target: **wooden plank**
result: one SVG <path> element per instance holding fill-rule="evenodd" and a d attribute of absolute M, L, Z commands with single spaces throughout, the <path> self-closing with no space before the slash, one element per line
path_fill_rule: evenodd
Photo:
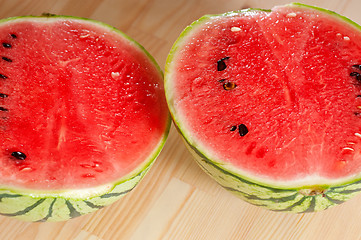
<path fill-rule="evenodd" d="M 70 239 L 81 240 L 146 239 L 215 239 L 305 239 L 309 240 L 318 239 L 336 240 L 343 239 L 361 239 L 361 230 L 359 226 L 361 219 L 361 195 L 342 205 L 319 213 L 302 214 L 276 213 L 253 206 L 240 200 L 219 186 L 203 172 L 193 160 L 175 129 L 172 128 L 169 138 L 162 152 L 150 172 L 134 190 L 118 202 L 95 213 L 65 222 L 55 223 L 28 223 L 0 216 L 0 239 L 9 240 L 63 240 Z M 122 30 L 142 44 L 155 58 L 163 70 L 167 55 L 173 43 L 184 28 L 193 21 L 205 14 L 218 13 L 250 7 L 261 8 L 270 8 L 275 5 L 288 3 L 288 0 L 218 0 L 180 1 L 158 0 L 88 0 L 65 0 L 61 1 L 51 0 L 1 0 L 0 14 L 1 18 L 20 15 L 39 14 L 44 12 L 93 18 L 110 24 Z M 327 0 L 314 1 L 306 0 L 302 3 L 313 4 L 339 12 L 361 24 L 361 16 L 359 12 L 361 2 L 356 0 Z"/>

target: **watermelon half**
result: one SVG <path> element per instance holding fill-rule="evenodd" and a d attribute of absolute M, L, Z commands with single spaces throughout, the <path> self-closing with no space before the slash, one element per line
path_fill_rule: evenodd
<path fill-rule="evenodd" d="M 115 28 L 93 20 L 64 16 L 47 15 L 39 17 L 28 16 L 5 19 L 0 21 L 0 151 L 0 213 L 5 216 L 11 216 L 30 221 L 61 221 L 95 211 L 115 201 L 133 189 L 149 169 L 164 144 L 169 131 L 170 119 L 163 88 L 163 74 L 155 61 L 143 47 Z"/>
<path fill-rule="evenodd" d="M 358 193 L 361 187 L 361 27 L 352 21 L 333 12 L 315 7 L 295 3 L 276 7 L 271 10 L 249 9 L 217 15 L 204 16 L 185 29 L 173 46 L 168 57 L 165 70 L 165 88 L 168 105 L 174 121 L 200 166 L 222 186 L 250 203 L 278 211 L 305 212 L 321 210 L 342 203 Z"/>

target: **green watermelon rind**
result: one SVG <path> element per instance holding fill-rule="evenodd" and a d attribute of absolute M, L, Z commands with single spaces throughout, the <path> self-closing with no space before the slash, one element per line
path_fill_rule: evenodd
<path fill-rule="evenodd" d="M 165 128 L 163 135 L 158 144 L 144 161 L 135 169 L 130 173 L 113 182 L 92 188 L 80 189 L 70 189 L 50 191 L 44 191 L 5 186 L 0 186 L 0 215 L 13 217 L 25 221 L 38 221 L 42 222 L 47 221 L 63 221 L 90 213 L 109 205 L 118 200 L 136 187 L 151 167 L 163 148 L 170 131 L 171 121 L 170 115 L 168 114 Z M 0 25 L 9 21 L 63 19 L 82 21 L 104 27 L 121 36 L 127 41 L 132 44 L 150 60 L 150 64 L 154 66 L 163 79 L 163 73 L 159 65 L 150 53 L 141 45 L 123 32 L 112 26 L 99 21 L 85 18 L 61 15 L 55 15 L 47 14 L 40 16 L 26 16 L 12 17 L 0 20 Z"/>
<path fill-rule="evenodd" d="M 44 192 L 36 190 L 4 188 L 0 189 L 0 214 L 4 216 L 9 216 L 28 221 L 63 221 L 90 213 L 113 203 L 118 200 L 136 187 L 137 185 L 149 170 L 163 147 L 168 134 L 168 129 L 162 140 L 154 153 L 141 165 L 131 173 L 117 181 L 113 183 L 107 184 L 93 188 L 76 190 L 50 191 Z M 59 205 L 54 207 L 55 202 Z M 35 207 L 31 207 L 35 204 Z"/>
<path fill-rule="evenodd" d="M 93 188 L 81 189 L 77 190 L 73 189 L 58 191 L 43 191 L 26 189 L 14 188 L 4 186 L 0 188 L 0 215 L 13 217 L 26 221 L 63 221 L 90 213 L 113 203 L 135 188 L 149 170 L 160 153 L 166 141 L 169 132 L 171 121 L 168 117 L 167 127 L 162 139 L 148 159 L 143 162 L 139 167 L 120 179 L 114 182 Z"/>
<path fill-rule="evenodd" d="M 223 17 L 231 17 L 235 15 L 247 14 L 252 11 L 259 11 L 268 12 L 273 11 L 268 9 L 251 8 L 214 15 L 206 15 L 195 21 L 185 28 L 173 45 L 166 60 L 165 71 L 165 91 L 169 109 L 175 126 L 198 164 L 204 171 L 218 182 L 223 187 L 249 203 L 267 208 L 274 211 L 305 212 L 312 212 L 326 209 L 332 206 L 340 204 L 348 200 L 358 194 L 361 190 L 361 174 L 347 178 L 341 179 L 336 181 L 324 179 L 324 181 L 316 184 L 310 183 L 292 183 L 282 184 L 279 182 L 274 182 L 244 173 L 231 164 L 216 160 L 207 153 L 207 149 L 204 149 L 193 140 L 177 114 L 172 101 L 172 88 L 171 83 L 172 67 L 175 62 L 176 54 L 181 46 L 190 36 L 192 32 L 197 31 L 197 27 L 201 26 L 214 18 Z M 317 7 L 299 3 L 292 3 L 285 5 L 291 8 L 308 8 L 325 13 L 352 26 L 357 30 L 361 30 L 361 26 L 349 19 L 335 12 Z"/>

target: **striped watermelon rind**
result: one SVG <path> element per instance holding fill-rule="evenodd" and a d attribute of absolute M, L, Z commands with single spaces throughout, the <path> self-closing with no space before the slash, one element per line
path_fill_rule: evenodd
<path fill-rule="evenodd" d="M 328 179 L 316 184 L 309 184 L 313 181 L 309 181 L 298 183 L 288 183 L 282 184 L 263 179 L 259 179 L 255 176 L 251 176 L 230 164 L 223 162 L 219 159 L 215 159 L 207 154 L 207 149 L 204 149 L 194 141 L 184 125 L 174 106 L 172 95 L 172 70 L 177 53 L 192 32 L 196 31 L 200 26 L 213 18 L 222 17 L 231 17 L 235 15 L 246 14 L 253 11 L 262 11 L 269 12 L 273 10 L 268 9 L 250 8 L 237 11 L 228 12 L 223 14 L 206 15 L 195 21 L 185 28 L 173 45 L 166 60 L 165 71 L 165 89 L 169 110 L 176 128 L 182 137 L 187 147 L 201 168 L 224 188 L 249 203 L 276 211 L 300 213 L 324 210 L 332 206 L 338 205 L 352 198 L 361 191 L 361 174 L 347 178 L 336 180 Z M 299 3 L 290 3 L 285 6 L 300 8 L 308 8 L 323 12 L 329 15 L 352 26 L 357 30 L 361 30 L 361 26 L 349 19 L 333 11 L 317 7 Z"/>
<path fill-rule="evenodd" d="M 87 214 L 94 212 L 117 201 L 135 188 L 152 166 L 163 148 L 170 131 L 171 121 L 169 114 L 164 132 L 162 137 L 147 158 L 135 169 L 130 173 L 114 182 L 93 188 L 79 189 L 71 189 L 55 191 L 43 191 L 28 189 L 23 189 L 0 185 L 0 215 L 7 216 L 26 221 L 37 222 L 45 222 L 64 221 Z M 61 15 L 45 14 L 41 16 L 24 16 L 12 17 L 0 20 L 0 25 L 10 21 L 20 21 L 28 19 L 42 21 L 50 18 L 86 21 L 92 24 L 98 25 L 108 29 L 118 34 L 143 53 L 149 60 L 163 77 L 163 72 L 154 58 L 144 47 L 123 32 L 112 26 L 96 20 L 78 17 Z"/>
<path fill-rule="evenodd" d="M 170 121 L 167 129 L 162 140 L 150 157 L 140 166 L 131 173 L 116 182 L 92 188 L 45 192 L 36 190 L 20 189 L 5 187 L 0 188 L 0 214 L 4 216 L 8 216 L 27 221 L 36 221 L 40 222 L 51 221 L 63 221 L 90 213 L 100 209 L 115 202 L 135 188 L 149 170 L 163 147 L 169 132 Z"/>
<path fill-rule="evenodd" d="M 231 192 L 240 198 L 254 205 L 261 206 L 271 210 L 278 211 L 296 212 L 296 213 L 320 211 L 342 203 L 350 199 L 356 195 L 361 191 L 361 179 L 357 179 L 353 182 L 349 182 L 337 185 L 319 185 L 295 187 L 284 187 L 274 186 L 267 184 L 263 184 L 256 180 L 241 175 L 235 171 L 230 170 L 228 166 L 210 159 L 200 152 L 184 139 L 187 147 L 194 157 L 199 166 L 209 175 L 219 183 L 222 187 Z"/>

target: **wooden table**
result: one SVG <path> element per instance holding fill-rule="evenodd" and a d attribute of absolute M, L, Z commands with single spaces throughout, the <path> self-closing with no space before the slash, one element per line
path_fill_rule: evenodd
<path fill-rule="evenodd" d="M 348 240 L 361 239 L 361 195 L 344 204 L 319 213 L 302 214 L 276 213 L 253 206 L 238 199 L 219 186 L 200 169 L 184 146 L 173 126 L 172 128 L 167 143 L 152 169 L 138 187 L 118 202 L 95 213 L 65 222 L 53 223 L 28 223 L 0 216 L 0 240 L 15 239 L 63 240 L 68 239 L 82 240 L 111 239 L 183 239 L 296 239 Z M 0 18 L 21 15 L 39 15 L 44 12 L 92 18 L 112 25 L 122 30 L 143 45 L 156 59 L 163 68 L 169 50 L 181 31 L 190 23 L 205 14 L 219 13 L 251 7 L 262 8 L 270 8 L 274 5 L 284 4 L 289 1 L 243 0 L 121 0 L 33 0 L 2 0 L 0 4 Z M 356 22 L 361 23 L 361 1 L 353 0 L 335 1 L 331 0 L 317 1 L 302 1 L 307 4 L 315 4 L 338 12 L 350 18 Z"/>

